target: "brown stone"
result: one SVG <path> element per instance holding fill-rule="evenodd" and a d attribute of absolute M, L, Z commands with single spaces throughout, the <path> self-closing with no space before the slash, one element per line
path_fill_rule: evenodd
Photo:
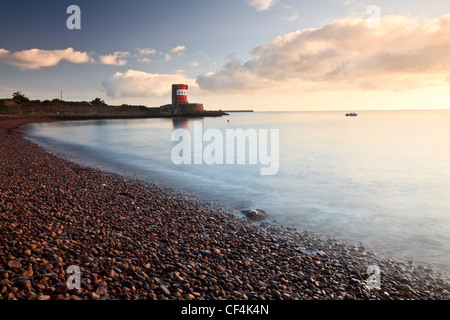
<path fill-rule="evenodd" d="M 45 264 L 44 268 L 45 270 L 49 270 L 53 269 L 53 265 L 50 263 L 46 263 L 48 264 Z"/>
<path fill-rule="evenodd" d="M 101 296 L 105 295 L 107 292 L 107 288 L 106 288 L 102 286 L 101 285 L 98 289 L 97 287 L 96 293 Z"/>
<path fill-rule="evenodd" d="M 18 269 L 22 268 L 22 265 L 19 260 L 13 259 L 15 260 L 11 260 L 8 262 L 8 266 L 12 269 Z"/>
<path fill-rule="evenodd" d="M 167 296 L 170 296 L 170 292 L 166 286 L 162 285 L 159 287 L 159 289 L 160 291 Z"/>
<path fill-rule="evenodd" d="M 22 272 L 22 277 L 27 278 L 28 278 L 32 277 L 34 273 L 32 269 L 31 269 L 27 271 L 26 270 L 23 274 Z"/>
<path fill-rule="evenodd" d="M 56 288 L 56 292 L 59 294 L 62 294 L 63 295 L 67 293 L 68 289 L 67 285 L 60 285 Z"/>
<path fill-rule="evenodd" d="M 36 287 L 41 290 L 43 290 L 47 287 L 45 285 L 41 284 L 37 284 Z"/>

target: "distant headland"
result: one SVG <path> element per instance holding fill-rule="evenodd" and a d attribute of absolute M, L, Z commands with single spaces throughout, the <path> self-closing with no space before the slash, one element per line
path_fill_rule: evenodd
<path fill-rule="evenodd" d="M 224 110 L 224 112 L 229 113 L 251 113 L 255 111 L 253 110 Z"/>
<path fill-rule="evenodd" d="M 172 85 L 172 104 L 159 107 L 149 107 L 141 105 L 129 105 L 125 104 L 118 106 L 107 105 L 102 99 L 96 98 L 90 102 L 86 101 L 65 101 L 61 99 L 45 100 L 30 100 L 20 91 L 13 93 L 12 99 L 0 99 L 0 114 L 11 115 L 23 118 L 42 118 L 54 120 L 72 120 L 95 119 L 113 119 L 136 118 L 162 118 L 185 117 L 220 117 L 228 114 L 222 110 L 210 111 L 204 110 L 203 104 L 193 103 L 187 103 L 187 85 Z M 184 86 L 182 90 L 178 88 Z"/>

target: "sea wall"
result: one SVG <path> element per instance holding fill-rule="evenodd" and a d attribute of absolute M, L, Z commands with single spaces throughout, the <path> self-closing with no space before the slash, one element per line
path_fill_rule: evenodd
<path fill-rule="evenodd" d="M 180 104 L 180 109 L 179 113 L 182 114 L 192 114 L 204 112 L 204 108 L 203 104 L 195 103 L 182 103 L 184 104 Z"/>

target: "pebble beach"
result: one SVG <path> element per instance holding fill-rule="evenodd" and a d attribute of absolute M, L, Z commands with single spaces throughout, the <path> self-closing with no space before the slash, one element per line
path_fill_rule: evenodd
<path fill-rule="evenodd" d="M 49 153 L 24 137 L 25 125 L 39 120 L 1 117 L 0 125 L 0 300 L 410 300 L 449 300 L 450 287 L 448 274 L 430 267 L 379 255 L 359 245 L 353 245 L 268 220 L 256 221 L 231 213 L 214 203 L 176 192 L 165 187 L 82 166 Z M 69 289 L 66 283 L 70 276 L 67 271 L 68 266 L 78 266 L 81 271 L 81 288 Z M 370 276 L 367 272 L 368 267 L 375 265 L 381 270 L 379 288 L 370 287 L 367 282 Z"/>

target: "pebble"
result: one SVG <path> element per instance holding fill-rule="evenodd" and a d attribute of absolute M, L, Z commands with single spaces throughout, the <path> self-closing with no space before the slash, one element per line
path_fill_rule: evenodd
<path fill-rule="evenodd" d="M 28 278 L 32 277 L 34 273 L 33 270 L 27 270 L 29 271 L 24 271 L 26 272 L 22 273 L 22 277 L 27 278 Z"/>
<path fill-rule="evenodd" d="M 21 265 L 20 261 L 16 260 L 12 260 L 8 262 L 8 266 L 12 269 L 18 269 L 22 268 L 22 263 Z"/>
<path fill-rule="evenodd" d="M 159 287 L 159 289 L 160 291 L 167 296 L 170 296 L 170 292 L 166 286 L 162 285 Z"/>

